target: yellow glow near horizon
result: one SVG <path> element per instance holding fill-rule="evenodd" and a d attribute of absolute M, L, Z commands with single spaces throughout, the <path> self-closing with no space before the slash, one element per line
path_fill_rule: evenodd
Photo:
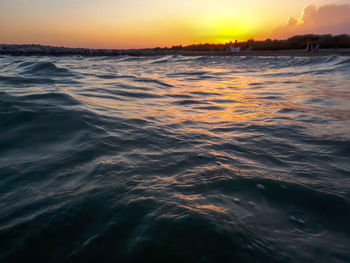
<path fill-rule="evenodd" d="M 258 31 L 257 21 L 250 17 L 236 17 L 233 19 L 227 17 L 223 18 L 219 16 L 209 17 L 203 18 L 198 22 L 199 26 L 201 32 L 206 32 L 205 38 L 210 42 L 215 43 L 222 43 L 236 40 L 240 41 L 245 40 L 256 35 L 254 32 Z"/>

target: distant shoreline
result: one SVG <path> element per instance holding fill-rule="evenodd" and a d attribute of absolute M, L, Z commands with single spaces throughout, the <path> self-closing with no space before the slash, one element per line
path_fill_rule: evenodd
<path fill-rule="evenodd" d="M 303 49 L 293 50 L 269 50 L 247 51 L 242 51 L 237 53 L 221 51 L 198 51 L 182 50 L 162 49 L 158 50 L 154 49 L 134 49 L 128 50 L 106 49 L 96 49 L 74 48 L 57 47 L 34 45 L 0 45 L 0 55 L 19 56 L 75 56 L 73 55 L 90 57 L 105 56 L 166 56 L 171 55 L 194 56 L 270 56 L 286 56 L 301 57 L 324 56 L 335 55 L 350 56 L 350 48 L 336 49 L 321 49 L 317 51 L 307 51 Z"/>
<path fill-rule="evenodd" d="M 235 41 L 235 42 L 195 44 L 184 46 L 181 45 L 169 47 L 141 48 L 137 49 L 105 49 L 83 48 L 74 48 L 59 46 L 51 46 L 36 44 L 0 44 L 0 55 L 23 56 L 72 56 L 76 55 L 85 56 L 162 56 L 172 55 L 193 56 L 293 56 L 302 57 L 335 55 L 350 56 L 350 35 L 343 34 L 334 36 L 330 34 L 323 35 L 307 34 L 305 35 L 296 35 L 284 40 L 268 39 L 264 41 L 251 39 L 241 42 Z"/>
<path fill-rule="evenodd" d="M 346 56 L 350 56 L 350 49 L 342 49 L 334 50 L 327 49 L 323 50 L 315 51 L 308 52 L 304 50 L 275 50 L 267 51 L 269 50 L 259 51 L 243 51 L 235 53 L 223 52 L 198 51 L 178 51 L 171 55 L 196 56 L 263 56 L 269 57 L 272 56 L 288 56 L 305 57 L 322 56 L 337 55 Z M 163 54 L 165 55 L 169 55 L 171 54 Z"/>

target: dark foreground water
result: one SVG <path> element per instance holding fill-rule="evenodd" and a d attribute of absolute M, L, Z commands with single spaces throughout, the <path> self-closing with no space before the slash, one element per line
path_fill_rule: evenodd
<path fill-rule="evenodd" d="M 350 58 L 337 56 L 301 58 L 279 57 L 268 58 L 248 57 L 192 57 L 171 56 L 158 58 L 0 57 L 0 262 L 259 262 L 350 262 Z"/>

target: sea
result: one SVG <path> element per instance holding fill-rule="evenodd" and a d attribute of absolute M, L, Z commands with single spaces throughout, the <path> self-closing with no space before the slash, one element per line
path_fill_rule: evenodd
<path fill-rule="evenodd" d="M 282 57 L 223 57 L 170 55 L 155 57 L 83 57 L 79 56 L 43 57 L 0 56 L 0 262 L 177 262 L 181 263 L 202 262 L 350 262 L 350 57 L 340 56 Z"/>

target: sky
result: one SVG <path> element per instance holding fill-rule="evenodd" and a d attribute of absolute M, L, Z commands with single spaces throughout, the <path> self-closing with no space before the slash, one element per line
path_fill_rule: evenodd
<path fill-rule="evenodd" d="M 99 48 L 132 48 L 161 47 L 181 44 L 185 45 L 197 43 L 223 43 L 236 40 L 242 41 L 251 38 L 262 40 L 269 38 L 286 38 L 295 34 L 314 33 L 350 34 L 350 0 L 212 0 L 0 0 L 0 43 L 13 44 L 43 44 L 61 46 Z"/>

